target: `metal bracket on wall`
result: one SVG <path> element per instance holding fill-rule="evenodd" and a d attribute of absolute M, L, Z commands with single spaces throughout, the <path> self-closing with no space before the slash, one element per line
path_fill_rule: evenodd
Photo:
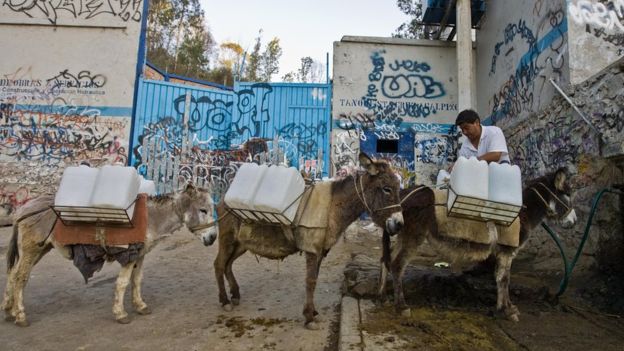
<path fill-rule="evenodd" d="M 589 120 L 583 113 L 564 92 L 552 78 L 549 79 L 550 82 L 555 88 L 566 100 L 581 117 L 595 133 L 597 133 L 601 138 L 602 140 L 602 134 Z"/>

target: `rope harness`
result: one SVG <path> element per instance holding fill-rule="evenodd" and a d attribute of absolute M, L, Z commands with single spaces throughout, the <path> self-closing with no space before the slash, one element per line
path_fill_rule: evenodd
<path fill-rule="evenodd" d="M 540 182 L 530 188 L 538 197 L 542 201 L 546 208 L 550 216 L 555 216 L 556 212 L 552 209 L 548 202 L 536 188 L 537 185 L 539 185 L 545 189 L 559 204 L 563 206 L 566 211 L 562 217 L 569 215 L 572 210 L 568 205 L 555 194 L 545 185 L 541 182 Z"/>
<path fill-rule="evenodd" d="M 202 224 L 188 228 L 190 232 L 194 234 L 198 231 L 209 228 L 214 227 L 212 226 L 218 225 L 218 222 L 229 214 L 229 211 L 226 211 L 226 213 L 211 222 L 206 224 Z"/>
<path fill-rule="evenodd" d="M 362 180 L 363 176 L 361 176 L 357 175 L 353 177 L 356 193 L 361 202 L 363 203 L 369 214 L 372 214 L 376 212 L 385 210 L 393 208 L 401 208 L 401 201 L 400 203 L 387 206 L 373 210 L 371 210 L 367 203 L 365 196 Z M 359 178 L 359 182 L 361 191 L 361 196 L 357 185 L 356 177 Z"/>

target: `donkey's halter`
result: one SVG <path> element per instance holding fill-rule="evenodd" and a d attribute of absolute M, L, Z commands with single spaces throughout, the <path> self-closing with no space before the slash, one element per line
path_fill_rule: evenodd
<path fill-rule="evenodd" d="M 368 212 L 368 213 L 372 214 L 376 212 L 389 209 L 398 207 L 401 208 L 401 203 L 396 204 L 387 206 L 373 210 L 370 209 L 365 198 L 364 188 L 363 187 L 362 180 L 363 176 L 356 175 L 353 177 L 356 193 L 358 197 L 364 205 Z M 361 191 L 361 196 L 357 184 L 356 177 L 359 178 L 359 182 Z"/>
<path fill-rule="evenodd" d="M 188 227 L 189 231 L 194 234 L 198 231 L 213 227 L 214 226 L 218 225 L 219 220 L 223 219 L 225 216 L 229 214 L 229 212 L 226 212 L 226 213 L 219 217 L 215 219 L 211 222 L 206 224 L 201 224 L 196 226 L 190 227 Z"/>
<path fill-rule="evenodd" d="M 564 217 L 568 215 L 572 210 L 570 207 L 555 194 L 545 185 L 541 182 L 540 182 L 533 186 L 529 189 L 533 190 L 544 204 L 550 216 L 556 216 L 556 211 L 552 210 L 549 204 L 540 193 L 536 188 L 536 186 L 539 185 L 545 189 L 559 204 L 563 206 L 566 210 L 565 214 L 561 217 Z"/>

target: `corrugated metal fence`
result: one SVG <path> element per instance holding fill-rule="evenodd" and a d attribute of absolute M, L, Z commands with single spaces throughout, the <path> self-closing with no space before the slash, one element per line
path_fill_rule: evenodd
<path fill-rule="evenodd" d="M 331 89 L 329 84 L 268 83 L 237 83 L 233 91 L 209 89 L 160 81 L 142 80 L 140 84 L 133 140 L 134 149 L 131 155 L 131 164 L 138 168 L 140 172 L 159 184 L 159 192 L 171 191 L 177 187 L 180 181 L 192 181 L 204 186 L 207 181 L 217 191 L 226 189 L 241 162 L 249 161 L 255 157 L 256 161 L 269 160 L 303 168 L 307 166 L 322 171 L 322 175 L 328 175 L 329 156 L 330 100 Z M 255 143 L 243 150 L 242 145 L 250 139 L 257 140 L 264 140 L 262 144 Z"/>

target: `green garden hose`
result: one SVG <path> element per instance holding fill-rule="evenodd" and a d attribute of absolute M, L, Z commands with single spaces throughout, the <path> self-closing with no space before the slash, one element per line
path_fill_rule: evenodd
<path fill-rule="evenodd" d="M 556 295 L 558 297 L 564 293 L 567 287 L 572 271 L 578 260 L 588 237 L 594 215 L 596 211 L 599 202 L 604 193 L 611 193 L 620 195 L 624 195 L 622 191 L 610 188 L 605 188 L 598 192 L 594 197 L 591 209 L 583 237 L 572 261 L 568 263 L 567 257 L 564 251 L 561 243 L 558 237 L 550 227 L 544 222 L 541 223 L 542 227 L 548 232 L 555 242 L 560 251 L 564 265 L 564 276 L 560 283 L 559 290 Z"/>

